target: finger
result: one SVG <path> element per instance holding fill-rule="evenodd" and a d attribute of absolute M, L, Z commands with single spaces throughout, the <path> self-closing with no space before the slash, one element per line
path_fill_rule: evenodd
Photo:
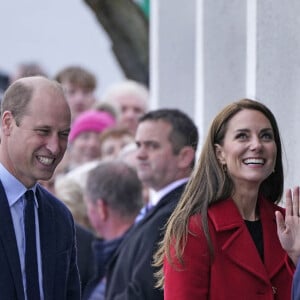
<path fill-rule="evenodd" d="M 299 216 L 299 186 L 295 187 L 294 186 L 292 200 L 293 212 L 293 216 Z"/>
<path fill-rule="evenodd" d="M 291 189 L 288 189 L 286 192 L 286 204 L 285 202 L 286 210 L 286 216 L 291 216 L 293 212 L 292 203 L 292 193 Z"/>
<path fill-rule="evenodd" d="M 276 217 L 277 231 L 279 233 L 283 232 L 285 229 L 285 223 L 282 213 L 280 211 L 276 211 L 275 214 Z"/>

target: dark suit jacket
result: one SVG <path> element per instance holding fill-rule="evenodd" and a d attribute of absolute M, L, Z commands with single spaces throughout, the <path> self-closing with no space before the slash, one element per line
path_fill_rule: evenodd
<path fill-rule="evenodd" d="M 296 270 L 293 278 L 292 293 L 292 300 L 300 300 L 300 262 L 298 262 Z"/>
<path fill-rule="evenodd" d="M 66 299 L 75 300 L 80 299 L 80 285 L 76 258 L 75 235 L 74 222 L 71 214 L 64 204 L 57 199 L 43 188 L 38 185 L 36 194 L 39 205 L 39 218 L 42 266 L 43 270 L 43 287 L 45 300 L 62 300 Z M 18 251 L 12 219 L 6 195 L 3 187 L 0 181 L 0 269 L 0 300 L 24 300 L 24 292 Z"/>
<path fill-rule="evenodd" d="M 158 243 L 162 237 L 162 230 L 167 221 L 174 209 L 184 189 L 185 185 L 184 184 L 172 191 L 160 200 L 156 206 L 138 223 L 134 226 L 123 241 L 110 262 L 107 277 L 106 300 L 154 300 L 163 299 L 163 292 L 154 288 L 155 281 L 153 273 L 156 270 L 152 267 L 153 255 L 157 248 Z"/>
<path fill-rule="evenodd" d="M 77 262 L 80 278 L 82 295 L 87 283 L 93 278 L 95 266 L 93 258 L 92 242 L 96 239 L 93 233 L 79 224 L 75 223 L 76 232 L 77 248 Z"/>

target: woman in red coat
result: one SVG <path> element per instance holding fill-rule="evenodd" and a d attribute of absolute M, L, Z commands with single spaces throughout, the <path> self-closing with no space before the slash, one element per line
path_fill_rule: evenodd
<path fill-rule="evenodd" d="M 293 274 L 300 252 L 300 241 L 295 238 L 300 235 L 299 200 L 299 187 L 286 193 L 286 211 L 277 205 L 281 198 L 283 189 L 283 173 L 281 144 L 278 127 L 274 115 L 264 104 L 248 99 L 243 99 L 224 108 L 213 121 L 197 167 L 178 206 L 169 220 L 164 239 L 155 257 L 155 265 L 159 267 L 163 266 L 157 274 L 160 286 L 164 286 L 165 300 L 223 300 L 240 299 L 245 300 L 268 299 L 288 300 L 291 296 L 291 286 Z"/>

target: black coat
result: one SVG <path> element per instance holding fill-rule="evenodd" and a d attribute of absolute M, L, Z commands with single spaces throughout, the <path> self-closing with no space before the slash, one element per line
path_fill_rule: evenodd
<path fill-rule="evenodd" d="M 153 209 L 149 211 L 145 218 L 138 223 L 132 228 L 127 237 L 123 241 L 110 262 L 107 275 L 106 300 L 156 300 L 163 299 L 163 291 L 154 288 L 155 281 L 154 276 L 155 269 L 152 267 L 153 255 L 157 248 L 158 243 L 161 239 L 163 235 L 163 228 L 178 202 L 184 189 L 185 185 L 181 185 L 163 197 Z"/>
<path fill-rule="evenodd" d="M 95 237 L 93 233 L 79 224 L 75 223 L 77 247 L 77 263 L 80 277 L 82 294 L 87 284 L 92 278 L 94 274 L 94 270 L 95 266 L 93 258 L 92 243 L 95 239 Z"/>

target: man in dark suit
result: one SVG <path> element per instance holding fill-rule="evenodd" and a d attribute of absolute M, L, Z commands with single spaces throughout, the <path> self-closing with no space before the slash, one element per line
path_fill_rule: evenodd
<path fill-rule="evenodd" d="M 146 114 L 140 119 L 136 135 L 138 166 L 138 175 L 142 181 L 156 192 L 150 203 L 153 207 L 140 222 L 133 227 L 121 244 L 112 259 L 109 265 L 107 280 L 106 300 L 150 300 L 163 299 L 163 292 L 155 287 L 154 273 L 155 269 L 152 265 L 154 253 L 163 234 L 163 228 L 178 202 L 193 167 L 198 140 L 197 128 L 191 119 L 181 111 L 174 109 L 160 109 Z"/>
<path fill-rule="evenodd" d="M 1 106 L 0 180 L 0 299 L 5 300 L 17 299 L 21 300 L 25 299 L 29 300 L 42 299 L 48 300 L 67 299 L 73 300 L 80 299 L 80 284 L 76 260 L 75 233 L 74 222 L 71 214 L 64 204 L 38 184 L 37 181 L 50 179 L 56 167 L 63 157 L 67 146 L 71 118 L 70 110 L 61 87 L 57 82 L 39 76 L 20 79 L 14 82 L 5 92 Z M 32 213 L 36 223 L 30 226 L 26 223 L 26 213 L 29 202 L 33 204 Z M 27 284 L 32 278 L 28 276 L 28 257 L 35 257 L 34 266 L 30 265 L 30 272 L 36 276 L 31 285 Z M 35 243 L 32 248 L 33 252 L 27 255 L 29 244 L 28 239 L 29 231 L 34 232 L 31 241 Z M 29 190 L 32 196 L 26 198 Z"/>

